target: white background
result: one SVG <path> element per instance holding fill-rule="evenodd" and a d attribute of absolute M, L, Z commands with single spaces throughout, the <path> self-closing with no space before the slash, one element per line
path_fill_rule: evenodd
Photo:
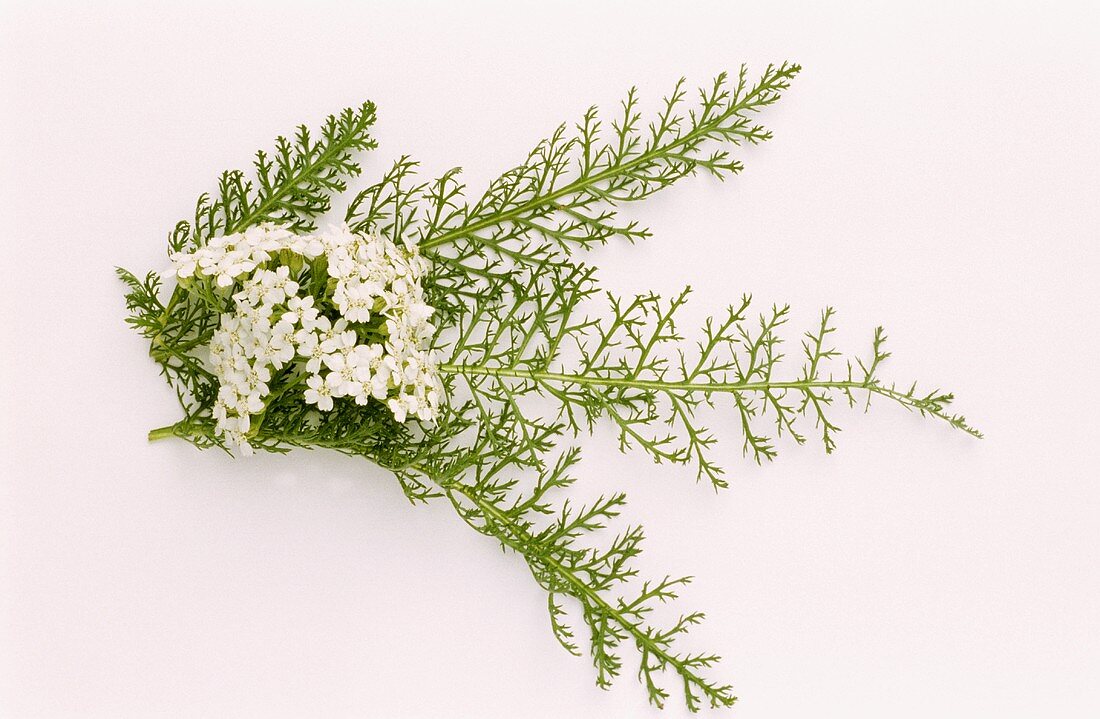
<path fill-rule="evenodd" d="M 463 526 L 444 504 L 411 509 L 390 477 L 363 462 L 318 453 L 237 461 L 175 442 L 146 444 L 146 429 L 174 421 L 175 407 L 138 338 L 127 331 L 115 266 L 163 268 L 165 234 L 225 167 L 242 167 L 277 134 L 369 97 L 379 104 L 378 150 L 363 159 L 368 180 L 405 152 L 435 172 L 460 164 L 474 189 L 519 159 L 533 142 L 594 102 L 610 108 L 633 83 L 652 101 L 682 74 L 699 84 L 719 70 L 792 58 L 806 67 L 789 94 L 763 116 L 776 139 L 744 153 L 746 173 L 726 183 L 696 177 L 633 211 L 656 235 L 641 247 L 596 253 L 607 285 L 624 292 L 694 286 L 693 320 L 749 291 L 762 304 L 793 303 L 792 341 L 826 303 L 839 307 L 841 347 L 865 353 L 873 326 L 886 324 L 894 353 L 886 374 L 948 387 L 988 438 L 981 442 L 881 403 L 868 414 L 843 411 L 839 452 L 785 445 L 779 461 L 760 469 L 743 458 L 732 418 L 715 419 L 733 486 L 718 496 L 689 475 L 615 450 L 609 430 L 586 441 L 581 492 L 629 490 L 631 517 L 649 528 L 645 571 L 694 573 L 684 604 L 710 613 L 692 645 L 725 655 L 720 675 L 736 685 L 738 717 L 1100 717 L 1100 503 L 1097 400 L 1100 198 L 1100 19 L 1094 4 L 1049 3 L 758 4 L 386 5 L 297 3 L 270 6 L 6 5 L 0 13 L 0 319 L 0 717 L 653 717 L 631 667 L 610 693 L 596 689 L 588 660 L 568 657 L 549 635 L 543 597 L 518 559 Z"/>

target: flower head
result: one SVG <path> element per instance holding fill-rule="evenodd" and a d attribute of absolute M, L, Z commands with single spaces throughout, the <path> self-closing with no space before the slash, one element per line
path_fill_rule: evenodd
<path fill-rule="evenodd" d="M 211 291 L 230 300 L 233 311 L 224 313 L 208 347 L 210 366 L 220 385 L 213 412 L 220 437 L 247 452 L 250 434 L 259 429 L 252 419 L 266 409 L 274 382 L 306 379 L 301 398 L 321 412 L 331 411 L 340 397 L 364 406 L 374 400 L 387 407 L 399 423 L 411 417 L 431 422 L 437 414 L 442 388 L 434 362 L 425 346 L 434 332 L 432 307 L 425 302 L 421 279 L 430 267 L 413 246 L 398 246 L 385 237 L 356 233 L 345 225 L 312 235 L 296 235 L 284 228 L 265 223 L 235 234 L 212 238 L 203 248 L 171 256 L 178 278 L 209 282 Z M 284 258 L 297 255 L 301 259 L 288 262 Z M 320 286 L 320 295 L 308 293 Z"/>

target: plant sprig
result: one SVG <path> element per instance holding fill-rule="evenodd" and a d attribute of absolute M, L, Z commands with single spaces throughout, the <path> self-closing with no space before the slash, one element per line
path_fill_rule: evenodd
<path fill-rule="evenodd" d="M 885 333 L 876 328 L 868 359 L 841 354 L 832 346 L 835 312 L 826 308 L 816 326 L 801 336 L 801 360 L 784 359 L 789 309 L 781 305 L 753 315 L 748 296 L 706 321 L 694 350 L 685 349 L 678 325 L 689 291 L 664 299 L 649 292 L 625 298 L 602 292 L 581 251 L 614 240 L 632 242 L 649 237 L 649 229 L 619 215 L 624 205 L 641 200 L 701 170 L 722 179 L 743 170 L 736 149 L 772 137 L 754 116 L 777 101 L 801 67 L 783 62 L 752 80 L 743 66 L 733 79 L 722 73 L 691 100 L 681 80 L 652 119 L 644 120 L 633 88 L 609 123 L 592 107 L 575 126 L 562 125 L 474 199 L 468 199 L 458 167 L 429 182 L 416 179 L 417 162 L 405 156 L 350 201 L 345 220 L 357 231 L 377 233 L 417 247 L 434 262 L 425 285 L 439 331 L 433 341 L 448 399 L 435 423 L 398 423 L 380 404 L 338 401 L 331 412 L 317 413 L 289 388 L 302 378 L 280 373 L 248 439 L 257 449 L 323 448 L 360 456 L 392 471 L 412 503 L 446 499 L 465 523 L 521 556 L 546 595 L 551 631 L 566 650 L 579 655 L 582 641 L 574 616 L 587 628 L 587 647 L 602 688 L 624 671 L 624 648 L 638 650 L 637 676 L 657 707 L 670 697 L 661 676 L 677 677 L 689 709 L 733 704 L 731 687 L 705 677 L 719 657 L 683 652 L 679 641 L 704 615 L 690 611 L 666 627 L 653 622 L 654 607 L 675 600 L 687 577 L 639 581 L 634 565 L 645 531 L 635 525 L 600 543 L 625 506 L 626 496 L 616 492 L 579 507 L 568 500 L 580 452 L 562 445 L 601 422 L 613 423 L 623 449 L 636 445 L 658 462 L 689 464 L 717 489 L 728 482 L 712 456 L 715 437 L 704 423 L 703 410 L 721 404 L 740 419 L 744 452 L 760 462 L 774 458 L 781 436 L 803 444 L 813 423 L 827 453 L 836 447 L 835 403 L 868 403 L 875 395 L 979 437 L 962 416 L 949 412 L 952 394 L 892 384 L 881 378 Z M 372 148 L 373 103 L 329 117 L 316 135 L 302 126 L 292 139 L 277 138 L 274 151 L 257 153 L 251 178 L 240 170 L 222 173 L 214 195 L 200 195 L 193 218 L 179 223 L 168 239 L 172 253 L 269 221 L 306 233 L 360 171 L 355 154 Z M 150 433 L 151 440 L 175 435 L 203 448 L 221 446 L 211 412 L 219 387 L 200 356 L 224 310 L 222 296 L 203 290 L 202 283 L 178 284 L 162 303 L 160 277 L 120 271 L 131 326 L 150 342 L 150 353 L 177 394 L 184 417 Z"/>

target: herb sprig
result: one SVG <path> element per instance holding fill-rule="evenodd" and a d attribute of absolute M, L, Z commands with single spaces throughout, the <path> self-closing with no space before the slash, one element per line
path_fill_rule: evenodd
<path fill-rule="evenodd" d="M 689 610 L 668 625 L 654 621 L 654 608 L 673 601 L 690 578 L 669 576 L 642 582 L 633 566 L 645 534 L 633 525 L 602 542 L 627 502 L 618 492 L 577 507 L 566 498 L 581 454 L 569 441 L 607 420 L 617 429 L 621 448 L 638 447 L 658 462 L 688 464 L 717 490 L 728 483 L 712 456 L 715 437 L 704 423 L 703 410 L 721 405 L 740 419 L 744 452 L 758 462 L 774 459 L 781 436 L 803 444 L 812 422 L 827 453 L 836 447 L 835 403 L 868 403 L 876 396 L 980 437 L 962 416 L 950 412 L 952 394 L 892 384 L 882 377 L 886 334 L 876 328 L 868 357 L 842 355 L 832 345 L 835 314 L 830 307 L 801 339 L 800 360 L 785 360 L 789 309 L 778 305 L 754 316 L 747 296 L 706 321 L 695 349 L 686 349 L 678 327 L 689 290 L 667 299 L 648 293 L 626 298 L 602 292 L 582 250 L 613 240 L 632 242 L 651 236 L 649 230 L 618 215 L 623 204 L 641 200 L 701 170 L 723 179 L 742 170 L 736 147 L 771 139 L 755 114 L 775 103 L 801 69 L 796 64 L 769 66 L 754 82 L 743 66 L 733 79 L 722 73 L 690 102 L 684 81 L 678 82 L 651 120 L 644 120 L 633 88 L 609 123 L 592 107 L 573 128 L 563 124 L 476 199 L 468 200 L 457 167 L 430 181 L 418 181 L 415 161 L 405 156 L 351 201 L 344 220 L 354 230 L 414 246 L 433 263 L 425 285 L 438 331 L 432 341 L 447 398 L 434 422 L 398 422 L 383 404 L 337 400 L 331 412 L 319 412 L 300 397 L 301 376 L 279 374 L 248 437 L 252 447 L 274 452 L 317 447 L 363 457 L 392 471 L 412 503 L 445 499 L 465 523 L 521 556 L 546 595 L 551 631 L 566 650 L 578 655 L 586 643 L 600 687 L 607 687 L 624 669 L 623 649 L 637 650 L 637 674 L 651 702 L 662 707 L 670 695 L 662 679 L 676 677 L 688 708 L 732 705 L 732 687 L 706 677 L 719 656 L 680 650 L 681 638 L 705 616 Z M 374 105 L 367 103 L 328 118 L 316 137 L 305 127 L 256 156 L 253 180 L 238 170 L 222 173 L 216 194 L 200 196 L 193 218 L 178 223 L 167 244 L 173 254 L 202 247 L 213 238 L 270 222 L 304 234 L 330 207 L 330 198 L 361 172 L 355 153 L 373 148 Z M 216 379 L 201 356 L 228 307 L 226 296 L 178 283 L 165 303 L 161 299 L 162 278 L 117 271 L 127 287 L 128 322 L 150 343 L 150 354 L 178 396 L 184 417 L 150 433 L 150 440 L 176 435 L 202 448 L 227 446 L 215 430 Z M 587 641 L 573 627 L 578 619 L 587 629 Z"/>

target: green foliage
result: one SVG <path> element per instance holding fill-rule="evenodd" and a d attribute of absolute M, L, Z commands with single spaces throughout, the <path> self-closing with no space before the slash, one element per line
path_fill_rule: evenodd
<path fill-rule="evenodd" d="M 213 405 L 217 390 L 214 378 L 194 352 L 209 341 L 210 335 L 217 324 L 218 316 L 203 303 L 177 289 L 172 296 L 172 301 L 166 305 L 158 298 L 162 283 L 156 272 L 149 272 L 142 281 L 125 269 L 117 268 L 117 273 L 128 289 L 125 298 L 128 312 L 127 323 L 150 342 L 149 353 L 174 391 L 188 419 L 207 410 Z M 205 438 L 196 438 L 195 443 L 201 446 L 209 446 L 210 442 Z"/>
<path fill-rule="evenodd" d="M 713 707 L 730 706 L 735 700 L 730 686 L 713 683 L 700 674 L 720 660 L 716 654 L 686 653 L 676 650 L 676 641 L 704 619 L 704 614 L 690 611 L 664 627 L 654 626 L 649 619 L 655 607 L 677 600 L 679 589 L 690 582 L 690 577 L 667 577 L 631 585 L 638 575 L 631 562 L 640 552 L 644 534 L 640 526 L 631 526 L 601 545 L 592 541 L 616 519 L 627 502 L 622 492 L 600 497 L 586 506 L 573 506 L 567 499 L 558 507 L 551 496 L 575 482 L 570 472 L 580 458 L 577 448 L 564 449 L 549 466 L 537 460 L 523 447 L 503 448 L 497 440 L 513 426 L 508 408 L 490 417 L 482 417 L 476 437 L 434 454 L 431 458 L 404 469 L 400 474 L 436 484 L 467 524 L 522 556 L 537 583 L 546 591 L 551 627 L 560 644 L 569 652 L 580 655 L 577 639 L 561 599 L 572 598 L 589 630 L 588 649 L 597 673 L 597 685 L 607 688 L 623 669 L 622 646 L 634 646 L 639 653 L 637 673 L 653 703 L 662 707 L 669 695 L 662 685 L 661 675 L 670 671 L 679 678 L 688 707 L 694 711 L 704 702 Z M 530 441 L 550 445 L 560 430 L 558 426 L 540 425 Z M 525 487 L 524 477 L 536 476 L 531 487 Z"/>
<path fill-rule="evenodd" d="M 743 165 L 732 157 L 730 148 L 744 142 L 759 143 L 772 137 L 769 131 L 751 121 L 751 114 L 775 102 L 801 68 L 797 64 L 769 67 L 756 83 L 750 84 L 744 67 L 732 85 L 724 73 L 698 92 L 698 105 L 685 111 L 687 92 L 682 79 L 664 100 L 661 111 L 649 124 L 643 122 L 635 88 L 629 91 L 617 118 L 611 121 L 609 138 L 595 106 L 589 109 L 571 135 L 564 123 L 548 138 L 538 143 L 523 163 L 500 176 L 476 203 L 463 203 L 456 173 L 449 173 L 430 187 L 431 219 L 422 227 L 419 240 L 422 250 L 428 251 L 456 243 L 473 243 L 512 258 L 541 257 L 552 247 L 564 250 L 608 242 L 609 238 L 642 239 L 651 233 L 634 222 L 620 221 L 614 208 L 619 204 L 641 200 L 702 169 L 720 177 L 739 172 Z"/>
<path fill-rule="evenodd" d="M 834 450 L 837 427 L 827 412 L 838 397 L 855 405 L 857 392 L 880 396 L 979 436 L 963 417 L 946 413 L 953 396 L 936 392 L 919 396 L 915 385 L 904 391 L 882 381 L 877 373 L 888 354 L 883 349 L 885 334 L 877 328 L 869 362 L 854 357 L 844 361 L 839 374 L 830 369 L 843 359 L 829 344 L 834 310 L 826 309 L 817 328 L 803 335 L 801 373 L 784 377 L 782 330 L 788 321 L 789 307 L 774 307 L 754 319 L 749 315 L 750 297 L 727 309 L 724 316 L 707 318 L 694 353 L 683 351 L 676 317 L 687 301 L 689 289 L 666 301 L 651 293 L 624 300 L 607 293 L 594 320 L 583 311 L 598 291 L 591 268 L 543 263 L 520 287 L 493 302 L 471 305 L 459 316 L 457 339 L 446 351 L 453 358 L 441 368 L 460 377 L 479 405 L 506 405 L 515 411 L 514 434 L 526 438 L 533 423 L 522 406 L 530 394 L 553 399 L 558 408 L 558 419 L 575 433 L 591 429 L 600 418 L 609 418 L 618 428 L 621 448 L 637 445 L 658 461 L 692 465 L 717 488 L 726 486 L 722 470 L 709 456 L 716 439 L 697 417 L 702 407 L 713 407 L 717 396 L 727 396 L 742 425 L 745 452 L 759 462 L 776 457 L 775 439 L 785 434 L 801 445 L 805 440 L 800 419 L 811 417 L 827 452 Z"/>
<path fill-rule="evenodd" d="M 792 372 L 783 354 L 788 308 L 776 307 L 754 317 L 748 296 L 705 323 L 695 350 L 685 350 L 677 326 L 688 290 L 667 300 L 648 293 L 625 299 L 603 292 L 579 252 L 611 240 L 634 242 L 651 234 L 636 222 L 619 217 L 621 209 L 702 170 L 721 178 L 742 171 L 736 147 L 772 137 L 753 115 L 776 101 L 801 68 L 787 63 L 768 67 L 754 83 L 743 67 L 733 80 L 722 74 L 690 103 L 681 80 L 650 121 L 642 120 L 636 91 L 630 90 L 613 120 L 604 124 L 594 107 L 571 129 L 563 124 L 475 200 L 467 200 L 457 167 L 433 181 L 418 181 L 415 161 L 403 156 L 381 178 L 354 197 L 345 216 L 351 227 L 417 245 L 434 263 L 426 288 L 440 329 L 434 343 L 449 401 L 434 425 L 398 424 L 382 405 L 339 402 L 330 413 L 316 413 L 301 400 L 302 375 L 289 370 L 272 379 L 272 394 L 250 432 L 254 447 L 272 452 L 319 447 L 361 456 L 392 470 L 412 503 L 445 498 L 467 524 L 520 556 L 546 594 L 551 630 L 565 649 L 579 655 L 584 638 L 574 625 L 582 621 L 599 686 L 606 687 L 624 670 L 624 648 L 638 650 L 637 675 L 658 707 L 669 697 L 661 675 L 678 678 L 689 709 L 733 704 L 731 688 L 704 677 L 718 657 L 684 652 L 679 641 L 704 615 L 688 611 L 666 626 L 654 620 L 654 607 L 674 601 L 688 577 L 640 581 L 633 566 L 645 533 L 635 525 L 602 542 L 627 501 L 619 492 L 576 507 L 567 497 L 580 454 L 561 443 L 607 420 L 617 429 L 621 448 L 639 447 L 659 462 L 688 463 L 717 488 L 727 486 L 702 414 L 720 401 L 741 420 L 744 451 L 758 462 L 773 459 L 780 436 L 804 443 L 807 423 L 813 423 L 827 452 L 836 446 L 832 405 L 879 396 L 977 435 L 961 416 L 948 413 L 951 394 L 898 388 L 880 378 L 885 334 L 876 329 L 869 359 L 842 356 L 831 346 L 834 312 L 827 308 L 816 327 L 803 335 L 800 369 Z M 168 243 L 175 252 L 262 222 L 278 222 L 302 233 L 331 206 L 329 197 L 360 171 L 353 153 L 375 147 L 368 134 L 375 108 L 368 103 L 329 118 L 316 140 L 303 126 L 292 141 L 277 139 L 274 153 L 257 153 L 254 180 L 235 170 L 221 175 L 216 194 L 200 196 L 193 221 L 179 222 Z M 151 438 L 179 436 L 201 447 L 220 446 L 210 413 L 217 387 L 198 356 L 226 308 L 196 283 L 175 288 L 168 303 L 159 300 L 160 279 L 119 270 L 127 289 L 128 322 L 150 343 L 150 353 L 176 391 L 185 417 L 151 433 Z"/>
<path fill-rule="evenodd" d="M 637 92 L 631 88 L 615 119 L 605 125 L 595 107 L 589 109 L 571 133 L 565 123 L 537 144 L 522 163 L 500 175 L 477 201 L 467 201 L 458 167 L 431 182 L 416 183 L 414 162 L 403 156 L 379 182 L 360 193 L 349 206 L 346 219 L 352 226 L 377 230 L 413 242 L 437 263 L 437 281 L 445 298 L 470 292 L 471 277 L 500 281 L 549 260 L 560 264 L 575 250 L 619 239 L 633 241 L 649 237 L 649 230 L 619 217 L 619 206 L 644 199 L 701 169 L 720 178 L 740 172 L 743 165 L 731 155 L 738 144 L 766 142 L 772 133 L 753 121 L 754 114 L 776 102 L 802 68 L 794 63 L 767 67 L 758 80 L 752 83 L 744 66 L 733 81 L 724 73 L 697 93 L 698 101 L 691 105 L 682 79 L 664 100 L 657 116 L 647 123 L 641 117 Z"/>
<path fill-rule="evenodd" d="M 249 180 L 242 170 L 230 170 L 222 173 L 214 197 L 203 193 L 197 202 L 193 221 L 180 221 L 169 239 L 170 249 L 179 251 L 189 246 L 200 246 L 215 235 L 234 233 L 263 222 L 271 222 L 291 228 L 294 232 L 307 232 L 315 228 L 312 219 L 330 210 L 330 194 L 346 190 L 346 178 L 358 176 L 362 169 L 353 159 L 357 152 L 375 149 L 376 143 L 367 132 L 376 119 L 375 104 L 366 101 L 357 109 L 347 108 L 338 115 L 329 116 L 321 128 L 318 139 L 305 125 L 299 126 L 292 141 L 282 136 L 276 139 L 274 152 L 258 151 L 254 162 L 255 178 Z"/>

